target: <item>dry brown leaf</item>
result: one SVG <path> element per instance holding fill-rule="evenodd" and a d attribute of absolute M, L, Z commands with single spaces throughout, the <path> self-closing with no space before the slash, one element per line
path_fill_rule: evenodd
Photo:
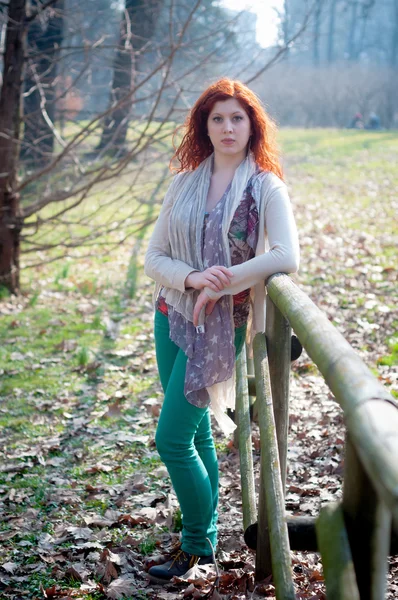
<path fill-rule="evenodd" d="M 86 581 L 89 575 L 90 574 L 88 570 L 86 570 L 84 565 L 80 563 L 77 563 L 72 565 L 67 569 L 65 573 L 74 580 L 82 582 Z"/>
<path fill-rule="evenodd" d="M 148 412 L 148 413 L 154 417 L 158 417 L 160 414 L 161 406 L 160 402 L 158 398 L 149 398 L 143 402 L 143 404 Z"/>
<path fill-rule="evenodd" d="M 99 463 L 99 464 L 96 465 L 88 468 L 85 472 L 88 474 L 96 473 L 101 472 L 106 472 L 104 473 L 115 471 L 120 469 L 120 466 L 116 466 L 116 467 Z"/>
<path fill-rule="evenodd" d="M 81 539 L 90 540 L 93 536 L 94 535 L 92 530 L 88 528 L 87 528 L 71 526 L 67 528 L 67 531 L 71 534 L 74 539 Z"/>
<path fill-rule="evenodd" d="M 0 534 L 0 541 L 7 541 L 11 539 L 17 535 L 19 535 L 19 532 L 17 531 L 10 531 Z"/>
<path fill-rule="evenodd" d="M 85 521 L 87 525 L 91 525 L 95 527 L 101 527 L 99 528 L 106 527 L 111 527 L 117 523 L 117 521 L 113 521 L 108 519 L 103 518 L 99 516 L 84 516 L 83 519 Z"/>
<path fill-rule="evenodd" d="M 3 563 L 1 566 L 5 571 L 11 574 L 13 574 L 16 569 L 17 569 L 19 565 L 17 563 L 11 562 L 5 562 L 7 563 Z"/>
<path fill-rule="evenodd" d="M 109 405 L 107 411 L 102 414 L 101 418 L 105 418 L 120 417 L 121 413 L 121 400 L 117 399 L 113 404 Z"/>
<path fill-rule="evenodd" d="M 137 588 L 135 584 L 135 579 L 131 578 L 120 577 L 111 583 L 106 590 L 106 593 L 109 598 L 117 600 L 127 596 L 132 596 L 133 592 L 137 592 Z"/>
<path fill-rule="evenodd" d="M 197 599 L 202 597 L 202 594 L 196 588 L 192 582 L 184 591 L 183 594 L 183 598 L 190 598 Z"/>
<path fill-rule="evenodd" d="M 118 572 L 116 568 L 111 560 L 107 560 L 104 571 L 102 579 L 103 579 L 105 583 L 108 583 L 114 579 L 118 579 Z"/>
<path fill-rule="evenodd" d="M 121 515 L 118 519 L 119 523 L 128 525 L 132 527 L 140 523 L 145 523 L 146 519 L 142 516 L 134 517 L 131 515 L 127 514 L 125 515 Z"/>

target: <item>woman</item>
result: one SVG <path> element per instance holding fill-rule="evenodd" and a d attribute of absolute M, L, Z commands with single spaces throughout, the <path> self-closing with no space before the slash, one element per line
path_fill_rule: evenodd
<path fill-rule="evenodd" d="M 148 572 L 153 582 L 167 582 L 175 575 L 181 576 L 195 564 L 212 563 L 212 550 L 217 544 L 218 464 L 212 436 L 209 405 L 225 434 L 233 431 L 234 425 L 224 412 L 227 406 L 234 407 L 234 364 L 245 340 L 249 313 L 252 305 L 252 335 L 265 329 L 265 279 L 275 272 L 295 272 L 298 267 L 298 239 L 294 220 L 276 149 L 274 125 L 255 94 L 241 82 L 222 79 L 206 89 L 194 105 L 186 121 L 184 137 L 174 157 L 181 163 L 167 193 L 146 254 L 145 273 L 156 281 L 155 342 L 160 379 L 165 395 L 156 434 L 157 449 L 167 468 L 181 507 L 183 525 L 181 543 L 164 564 L 152 567 Z M 266 234 L 270 247 L 266 251 Z"/>

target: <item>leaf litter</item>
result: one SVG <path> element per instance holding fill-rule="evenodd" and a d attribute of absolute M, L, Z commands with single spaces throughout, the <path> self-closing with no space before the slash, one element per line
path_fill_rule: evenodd
<path fill-rule="evenodd" d="M 4 340 L 11 348 L 10 356 L 13 366 L 5 373 L 14 378 L 24 369 L 56 368 L 61 363 L 77 384 L 60 386 L 56 394 L 49 394 L 39 386 L 31 392 L 15 389 L 12 398 L 26 402 L 43 433 L 22 437 L 11 428 L 0 434 L 1 460 L 0 509 L 1 513 L 0 590 L 4 600 L 24 598 L 140 598 L 169 600 L 176 598 L 243 599 L 276 598 L 271 576 L 260 583 L 254 580 L 255 554 L 243 542 L 238 453 L 231 440 L 226 442 L 214 426 L 220 469 L 219 549 L 217 555 L 219 579 L 213 566 L 196 566 L 186 577 L 177 579 L 162 587 L 151 585 L 145 571 L 179 541 L 177 503 L 166 470 L 159 461 L 154 444 L 154 433 L 162 399 L 156 375 L 152 336 L 151 285 L 143 279 L 135 301 L 123 298 L 122 317 L 114 320 L 110 308 L 104 317 L 103 332 L 106 343 L 95 355 L 95 360 L 72 371 L 71 360 L 79 346 L 79 338 L 63 338 L 42 356 L 12 348 L 24 338 L 16 334 L 24 323 L 29 297 L 9 298 L 0 305 L 1 313 L 10 318 L 10 336 Z M 301 237 L 302 259 L 299 283 L 391 391 L 398 392 L 397 369 L 381 360 L 390 350 L 389 339 L 396 335 L 397 314 L 390 297 L 396 285 L 396 261 L 386 249 L 397 248 L 388 207 L 394 210 L 392 190 L 384 186 L 383 207 L 371 211 L 366 229 L 350 225 L 363 218 L 362 195 L 355 186 L 342 216 L 340 173 L 324 187 L 327 203 L 319 201 L 319 192 L 309 192 L 308 177 L 299 171 L 299 165 L 291 167 L 291 178 L 295 180 L 293 199 Z M 292 368 L 286 509 L 289 515 L 316 516 L 322 505 L 341 499 L 344 462 L 344 428 L 342 412 L 305 351 Z M 98 309 L 98 300 L 67 288 L 64 292 L 41 294 L 36 307 L 54 310 L 54 316 L 40 332 L 45 337 L 53 329 L 64 327 L 75 303 L 78 312 L 87 324 Z M 292 551 L 292 567 L 297 599 L 326 600 L 320 555 Z M 398 558 L 392 557 L 389 564 L 387 599 L 392 600 L 398 596 Z M 256 488 L 259 484 L 259 431 L 253 423 L 253 452 Z M 125 273 L 129 259 L 128 249 L 121 249 L 111 268 L 114 273 Z M 139 333 L 126 331 L 124 325 L 139 320 Z M 108 301 L 115 300 L 115 290 L 106 292 Z M 374 186 L 364 187 L 364 195 L 374 191 Z"/>

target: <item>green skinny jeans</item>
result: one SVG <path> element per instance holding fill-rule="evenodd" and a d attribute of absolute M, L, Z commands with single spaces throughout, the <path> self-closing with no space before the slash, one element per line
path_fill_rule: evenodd
<path fill-rule="evenodd" d="M 206 538 L 209 538 L 215 550 L 217 545 L 218 463 L 211 429 L 210 408 L 199 408 L 189 403 L 184 396 L 184 383 L 187 357 L 179 347 L 170 340 L 168 318 L 159 311 L 155 311 L 155 342 L 157 362 L 161 384 L 165 395 L 156 433 L 155 441 L 160 456 L 167 468 L 180 505 L 182 516 L 182 550 L 200 556 L 206 556 L 212 553 Z M 246 325 L 235 329 L 235 341 L 236 357 L 240 353 L 245 339 Z"/>

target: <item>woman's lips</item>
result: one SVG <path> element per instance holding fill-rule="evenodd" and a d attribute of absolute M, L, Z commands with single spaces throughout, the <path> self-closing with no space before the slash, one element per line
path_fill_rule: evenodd
<path fill-rule="evenodd" d="M 235 141 L 236 140 L 230 139 L 223 139 L 222 142 L 223 144 L 228 145 L 232 145 Z"/>

